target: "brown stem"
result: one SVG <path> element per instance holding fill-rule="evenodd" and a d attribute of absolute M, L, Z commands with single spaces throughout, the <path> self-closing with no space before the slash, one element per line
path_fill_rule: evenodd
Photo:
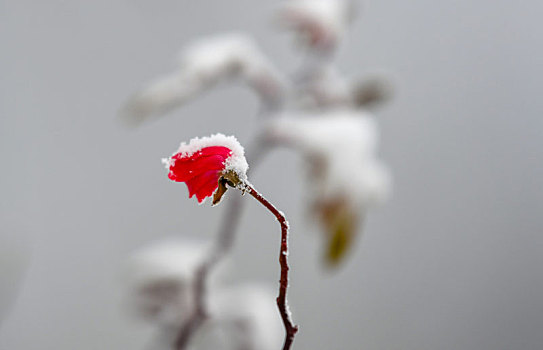
<path fill-rule="evenodd" d="M 276 300 L 285 328 L 286 333 L 285 337 L 285 341 L 283 346 L 283 350 L 289 350 L 293 342 L 295 335 L 298 330 L 298 326 L 293 324 L 286 297 L 288 285 L 288 274 L 289 268 L 287 260 L 288 252 L 288 223 L 283 213 L 275 208 L 276 207 L 267 200 L 250 185 L 246 185 L 246 191 L 254 197 L 259 202 L 263 205 L 274 215 L 281 225 L 281 241 L 279 259 L 281 270 L 279 288 L 279 294 Z"/>

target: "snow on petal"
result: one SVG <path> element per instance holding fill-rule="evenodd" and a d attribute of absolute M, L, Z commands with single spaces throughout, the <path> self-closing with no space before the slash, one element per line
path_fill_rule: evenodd
<path fill-rule="evenodd" d="M 235 171 L 241 178 L 246 179 L 246 175 L 248 168 L 248 164 L 245 158 L 245 150 L 234 136 L 226 136 L 220 133 L 218 133 L 208 137 L 194 138 L 187 143 L 183 142 L 174 154 L 181 154 L 186 157 L 189 157 L 196 152 L 209 147 L 220 146 L 228 148 L 232 153 L 226 160 L 225 165 L 225 169 Z"/>
<path fill-rule="evenodd" d="M 237 140 L 234 136 L 226 136 L 222 134 L 216 134 L 209 137 L 197 138 L 191 139 L 189 143 L 182 143 L 179 148 L 169 159 L 163 160 L 169 172 L 168 177 L 172 180 L 178 182 L 185 182 L 189 190 L 189 197 L 196 195 L 198 202 L 202 203 L 206 198 L 211 196 L 216 192 L 219 187 L 219 182 L 221 178 L 227 180 L 234 186 L 243 185 L 247 180 L 247 175 L 248 165 L 244 155 L 244 150 Z M 219 202 L 223 190 L 217 198 L 214 198 L 214 205 Z"/>

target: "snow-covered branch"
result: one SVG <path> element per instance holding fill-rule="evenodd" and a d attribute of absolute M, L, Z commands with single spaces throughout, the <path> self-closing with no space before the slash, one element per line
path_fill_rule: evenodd
<path fill-rule="evenodd" d="M 378 138 L 377 127 L 371 115 L 365 112 L 341 109 L 329 112 L 287 115 L 269 122 L 268 127 L 264 129 L 264 137 L 277 146 L 288 145 L 302 152 L 307 167 L 307 182 L 310 186 L 305 192 L 308 196 L 310 212 L 315 214 L 321 223 L 328 239 L 326 254 L 326 260 L 330 263 L 337 263 L 343 258 L 358 230 L 358 223 L 365 217 L 368 210 L 385 200 L 390 192 L 391 182 L 389 171 L 378 158 L 377 153 Z"/>
<path fill-rule="evenodd" d="M 221 82 L 233 80 L 237 80 L 247 85 L 257 93 L 264 105 L 268 108 L 275 108 L 282 103 L 285 94 L 286 84 L 285 80 L 258 48 L 251 38 L 243 34 L 237 33 L 230 33 L 202 39 L 187 46 L 180 52 L 178 68 L 174 71 L 152 82 L 133 95 L 124 106 L 121 114 L 129 123 L 138 124 L 150 118 L 162 115 L 173 109 L 186 103 Z"/>

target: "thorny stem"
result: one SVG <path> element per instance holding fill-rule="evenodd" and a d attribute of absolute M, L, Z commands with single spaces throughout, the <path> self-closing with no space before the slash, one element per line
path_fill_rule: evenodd
<path fill-rule="evenodd" d="M 280 211 L 249 184 L 247 184 L 245 190 L 270 211 L 274 215 L 281 225 L 281 241 L 279 259 L 281 270 L 279 285 L 279 294 L 276 300 L 285 328 L 286 333 L 285 337 L 285 341 L 283 346 L 283 350 L 289 350 L 293 342 L 295 335 L 298 330 L 298 326 L 293 324 L 287 301 L 288 275 L 289 268 L 287 259 L 288 253 L 288 223 L 283 213 Z"/>

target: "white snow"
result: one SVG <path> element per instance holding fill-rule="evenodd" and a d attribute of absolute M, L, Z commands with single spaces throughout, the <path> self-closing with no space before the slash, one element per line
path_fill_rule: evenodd
<path fill-rule="evenodd" d="M 351 103 L 351 86 L 348 81 L 344 78 L 332 63 L 327 63 L 319 66 L 317 70 L 311 71 L 311 73 L 301 81 L 298 87 L 299 91 L 297 98 L 299 104 L 302 109 L 315 108 L 328 108 L 341 105 L 346 106 Z"/>
<path fill-rule="evenodd" d="M 339 197 L 349 199 L 352 203 L 368 207 L 381 202 L 386 199 L 390 190 L 391 182 L 388 170 L 377 157 L 378 132 L 377 127 L 371 115 L 364 112 L 348 110 L 335 110 L 321 113 L 287 115 L 270 122 L 265 129 L 266 136 L 277 144 L 289 145 L 298 149 L 304 154 L 309 166 L 310 192 L 314 200 L 320 199 L 331 200 Z"/>
<path fill-rule="evenodd" d="M 183 239 L 172 239 L 156 243 L 146 247 L 134 253 L 128 261 L 126 273 L 125 275 L 132 285 L 143 285 L 159 280 L 175 279 L 180 282 L 187 283 L 193 278 L 193 272 L 203 260 L 209 249 L 204 242 Z"/>
<path fill-rule="evenodd" d="M 218 344 L 215 348 L 258 350 L 274 350 L 280 348 L 284 337 L 284 333 L 280 317 L 276 307 L 275 298 L 276 289 L 274 288 L 254 283 L 243 283 L 245 284 L 219 288 L 212 291 L 209 300 L 209 312 L 212 318 L 213 328 L 219 328 L 228 331 L 228 343 Z M 224 345 L 234 345 L 229 347 Z"/>
<path fill-rule="evenodd" d="M 290 309 L 290 303 L 289 305 L 288 300 L 285 296 L 285 306 L 286 306 L 285 310 L 287 315 L 290 320 L 292 320 L 292 313 Z"/>
<path fill-rule="evenodd" d="M 129 121 L 138 123 L 154 115 L 160 115 L 192 99 L 204 91 L 227 79 L 238 77 L 254 89 L 262 99 L 276 99 L 284 87 L 286 81 L 260 51 L 251 38 L 241 33 L 230 33 L 203 38 L 188 45 L 182 50 L 178 58 L 179 66 L 177 70 L 154 81 L 131 97 L 124 108 L 123 114 Z"/>
<path fill-rule="evenodd" d="M 208 253 L 209 249 L 205 242 L 182 239 L 170 239 L 146 247 L 134 253 L 127 262 L 124 274 L 124 279 L 127 293 L 124 299 L 131 312 L 161 326 L 169 326 L 178 324 L 190 316 L 193 308 L 192 299 L 192 289 L 195 271 Z"/>
<path fill-rule="evenodd" d="M 226 136 L 220 133 L 209 136 L 200 138 L 196 137 L 192 139 L 188 143 L 182 142 L 177 151 L 173 153 L 173 155 L 180 153 L 184 156 L 189 157 L 196 152 L 206 147 L 221 146 L 228 148 L 232 151 L 231 155 L 225 160 L 225 170 L 232 170 L 237 174 L 242 183 L 247 182 L 247 171 L 249 167 L 244 154 L 244 149 L 234 136 Z M 167 159 L 162 159 L 162 161 L 169 169 L 171 158 Z"/>
<path fill-rule="evenodd" d="M 229 33 L 201 39 L 188 46 L 181 51 L 179 58 L 180 65 L 182 69 L 193 74 L 201 79 L 205 81 L 212 80 L 229 73 L 240 73 L 242 77 L 250 80 L 255 79 L 257 75 L 269 70 L 274 70 L 270 63 L 260 51 L 252 39 L 248 36 L 242 33 Z"/>
<path fill-rule="evenodd" d="M 150 245 L 135 253 L 128 261 L 124 276 L 128 292 L 123 300 L 130 306 L 133 313 L 150 321 L 162 331 L 162 337 L 159 341 L 169 343 L 176 335 L 179 328 L 192 314 L 194 308 L 193 290 L 196 271 L 209 252 L 206 242 L 176 238 Z M 272 350 L 280 347 L 283 337 L 283 332 L 280 317 L 275 306 L 275 288 L 252 283 L 240 285 L 226 286 L 221 283 L 225 268 L 223 261 L 212 272 L 206 284 L 208 293 L 204 301 L 209 317 L 194 339 L 199 348 L 219 348 L 257 350 Z"/>
<path fill-rule="evenodd" d="M 291 26 L 302 33 L 308 31 L 310 36 L 321 37 L 324 35 L 323 40 L 337 42 L 347 29 L 352 19 L 354 11 L 351 0 L 291 0 L 284 3 L 280 8 L 279 15 L 285 26 Z M 323 44 L 322 42 L 318 43 L 313 43 L 309 42 L 309 44 Z"/>

